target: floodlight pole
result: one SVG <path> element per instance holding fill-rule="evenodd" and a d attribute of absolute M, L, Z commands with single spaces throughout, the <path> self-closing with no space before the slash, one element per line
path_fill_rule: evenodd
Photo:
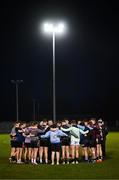
<path fill-rule="evenodd" d="M 18 83 L 14 83 L 16 84 L 16 110 L 17 122 L 19 121 L 19 105 L 18 92 Z"/>
<path fill-rule="evenodd" d="M 63 31 L 63 26 L 64 28 L 63 24 L 59 23 L 58 25 L 55 25 L 51 23 L 46 23 L 45 22 L 44 27 L 45 32 L 50 33 L 52 33 L 52 38 L 53 38 L 52 42 L 53 54 L 53 82 L 52 80 L 53 86 L 53 121 L 55 124 L 56 120 L 56 80 L 55 82 L 56 77 L 55 68 L 56 70 L 55 63 L 55 47 L 56 39 L 55 41 L 56 35 L 56 33 L 62 33 Z"/>
<path fill-rule="evenodd" d="M 39 113 L 40 105 L 38 101 L 38 122 L 40 118 L 40 111 Z"/>
<path fill-rule="evenodd" d="M 19 84 L 23 82 L 23 80 L 18 80 L 14 81 L 16 80 L 11 80 L 11 82 L 15 84 L 16 90 L 16 120 L 18 123 L 19 119 L 19 103 L 18 92 Z"/>
<path fill-rule="evenodd" d="M 36 118 L 36 101 L 37 100 L 33 99 L 33 119 L 35 122 Z"/>
<path fill-rule="evenodd" d="M 53 121 L 55 124 L 56 120 L 56 93 L 55 80 L 55 31 L 53 31 Z"/>

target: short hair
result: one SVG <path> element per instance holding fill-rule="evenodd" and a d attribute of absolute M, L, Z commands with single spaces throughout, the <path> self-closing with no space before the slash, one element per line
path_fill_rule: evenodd
<path fill-rule="evenodd" d="M 76 120 L 72 120 L 71 122 L 72 124 L 76 124 Z"/>
<path fill-rule="evenodd" d="M 55 124 L 51 125 L 51 128 L 57 128 L 57 124 L 53 123 Z"/>

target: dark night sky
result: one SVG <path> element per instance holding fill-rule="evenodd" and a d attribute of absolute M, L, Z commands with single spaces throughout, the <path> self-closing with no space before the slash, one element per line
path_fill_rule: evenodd
<path fill-rule="evenodd" d="M 47 114 L 52 113 L 52 38 L 45 36 L 40 32 L 39 27 L 43 20 L 53 18 L 64 20 L 68 26 L 68 32 L 61 38 L 57 37 L 56 42 L 56 83 L 57 105 L 57 114 L 71 114 L 98 115 L 107 119 L 115 120 L 118 119 L 119 95 L 119 86 L 118 77 L 119 73 L 118 66 L 118 60 L 119 56 L 117 51 L 119 38 L 118 39 L 119 27 L 119 9 L 117 4 L 109 2 L 99 1 L 90 2 L 82 1 L 71 3 L 64 1 L 58 3 L 58 1 L 45 1 L 45 3 L 34 0 L 10 2 L 4 1 L 1 5 L 1 27 L 0 31 L 2 41 L 1 42 L 0 65 L 0 79 L 1 83 L 0 94 L 0 120 L 11 120 L 15 119 L 15 86 L 9 81 L 12 79 L 23 79 L 24 83 L 19 87 L 19 103 L 20 119 L 32 120 L 32 99 L 35 98 L 40 104 L 40 114 Z"/>

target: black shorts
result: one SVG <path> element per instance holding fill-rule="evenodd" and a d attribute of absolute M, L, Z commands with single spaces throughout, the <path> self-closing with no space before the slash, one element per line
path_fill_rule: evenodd
<path fill-rule="evenodd" d="M 90 142 L 90 146 L 91 148 L 96 147 L 96 140 L 95 139 L 91 139 Z"/>
<path fill-rule="evenodd" d="M 31 148 L 38 148 L 38 141 L 31 141 Z"/>
<path fill-rule="evenodd" d="M 17 141 L 13 140 L 12 139 L 10 143 L 12 148 L 17 148 Z"/>
<path fill-rule="evenodd" d="M 62 137 L 61 144 L 63 146 L 70 146 L 70 138 L 68 137 L 64 137 L 63 139 Z"/>
<path fill-rule="evenodd" d="M 23 142 L 19 141 L 17 141 L 17 148 L 22 148 L 23 146 Z"/>
<path fill-rule="evenodd" d="M 31 148 L 31 143 L 25 143 L 24 146 L 26 148 Z"/>
<path fill-rule="evenodd" d="M 80 145 L 83 145 L 84 143 L 84 139 L 82 137 L 80 140 Z"/>
<path fill-rule="evenodd" d="M 102 144 L 102 142 L 101 138 L 98 138 L 98 141 L 96 141 L 96 144 Z"/>
<path fill-rule="evenodd" d="M 48 147 L 49 145 L 49 140 L 47 139 L 40 139 L 40 141 L 39 145 L 42 147 Z"/>
<path fill-rule="evenodd" d="M 79 143 L 83 146 L 81 147 L 90 147 L 90 143 L 88 139 L 84 139 Z"/>
<path fill-rule="evenodd" d="M 60 152 L 61 148 L 61 143 L 57 143 L 55 144 L 51 144 L 51 151 L 58 152 Z"/>

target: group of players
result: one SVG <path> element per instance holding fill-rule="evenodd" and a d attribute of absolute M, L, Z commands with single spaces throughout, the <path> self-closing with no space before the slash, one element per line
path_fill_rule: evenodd
<path fill-rule="evenodd" d="M 51 120 L 44 120 L 39 122 L 25 123 L 16 122 L 13 127 L 10 134 L 11 140 L 11 155 L 9 159 L 11 163 L 19 163 L 17 164 L 26 163 L 31 163 L 36 165 L 44 163 L 48 165 L 48 163 L 53 165 L 55 164 L 59 165 L 59 163 L 66 164 L 72 163 L 73 164 L 77 164 L 82 161 L 94 163 L 97 162 L 102 162 L 105 157 L 105 146 L 106 136 L 108 133 L 107 129 L 104 124 L 102 119 L 97 120 L 93 118 L 89 120 L 78 121 L 74 120 L 70 121 L 66 119 L 55 123 Z"/>

